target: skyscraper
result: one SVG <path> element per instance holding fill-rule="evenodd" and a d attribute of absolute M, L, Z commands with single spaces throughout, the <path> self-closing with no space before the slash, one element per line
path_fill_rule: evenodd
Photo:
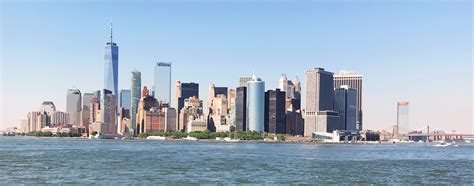
<path fill-rule="evenodd" d="M 118 49 L 119 49 L 116 43 L 113 42 L 112 27 L 112 23 L 111 25 L 110 42 L 107 42 L 105 47 L 104 58 L 104 89 L 110 90 L 112 94 L 116 95 L 115 96 L 115 103 L 118 103 Z"/>
<path fill-rule="evenodd" d="M 333 110 L 334 91 L 333 80 L 333 73 L 326 71 L 322 68 L 313 68 L 305 71 L 305 85 L 306 89 L 305 93 L 306 99 L 305 125 L 304 136 L 312 136 L 312 132 L 327 132 L 325 131 L 317 131 L 317 129 L 322 129 L 327 127 L 322 127 L 318 126 L 318 111 L 324 111 Z M 322 115 L 327 116 L 333 117 L 332 113 L 330 114 L 322 113 Z"/>
<path fill-rule="evenodd" d="M 131 90 L 122 90 L 124 89 L 120 90 L 119 107 L 129 110 L 130 110 L 131 106 Z"/>
<path fill-rule="evenodd" d="M 158 62 L 155 67 L 154 70 L 154 97 L 159 101 L 163 103 L 170 103 L 171 99 L 171 63 Z"/>
<path fill-rule="evenodd" d="M 401 134 L 406 133 L 409 131 L 409 102 L 407 101 L 403 101 L 405 102 L 398 102 L 397 105 L 397 134 Z"/>
<path fill-rule="evenodd" d="M 199 84 L 197 83 L 192 82 L 190 83 L 181 83 L 180 81 L 176 81 L 176 96 L 175 100 L 176 102 L 175 104 L 178 110 L 177 111 L 179 117 L 180 115 L 181 110 L 184 106 L 184 100 L 194 96 L 197 98 L 199 98 Z M 177 120 L 178 124 L 176 125 L 180 126 L 180 119 Z"/>
<path fill-rule="evenodd" d="M 247 82 L 252 80 L 252 77 L 250 76 L 242 76 L 244 77 L 240 77 L 239 82 L 239 87 L 247 87 Z"/>
<path fill-rule="evenodd" d="M 82 110 L 80 115 L 81 121 L 80 127 L 84 128 L 85 132 L 88 133 L 90 122 L 90 115 L 91 117 L 90 110 L 90 104 L 92 100 L 95 96 L 94 93 L 84 93 L 82 99 Z"/>
<path fill-rule="evenodd" d="M 131 98 L 131 105 L 130 120 L 129 120 L 131 124 L 130 129 L 132 130 L 131 132 L 132 134 L 136 134 L 137 130 L 136 126 L 137 126 L 136 120 L 136 116 L 139 102 L 140 102 L 141 94 L 141 72 L 137 70 L 133 70 L 135 71 L 132 71 L 131 84 L 131 92 L 130 90 Z"/>
<path fill-rule="evenodd" d="M 288 80 L 286 74 L 282 74 L 282 75 L 279 81 L 279 89 L 284 92 L 285 92 L 286 96 L 286 97 L 291 98 L 295 98 L 295 84 L 294 86 L 293 82 Z"/>
<path fill-rule="evenodd" d="M 236 129 L 234 130 L 239 131 L 246 131 L 247 129 L 247 87 L 238 87 L 236 88 L 235 107 L 235 118 L 234 122 Z"/>
<path fill-rule="evenodd" d="M 247 81 L 247 103 L 248 129 L 251 131 L 264 132 L 264 128 L 265 94 L 265 82 L 258 77 L 254 75 L 251 81 Z"/>
<path fill-rule="evenodd" d="M 356 105 L 357 95 L 357 91 L 354 89 L 350 88 L 346 85 L 344 85 L 339 88 L 336 88 L 334 92 L 335 96 L 334 105 L 334 110 L 338 112 L 340 117 L 340 125 L 336 128 L 343 130 L 356 130 L 356 121 L 357 109 Z"/>
<path fill-rule="evenodd" d="M 72 89 L 68 89 L 67 94 L 67 98 L 66 103 L 67 107 L 66 108 L 66 112 L 69 114 L 70 118 L 69 124 L 76 125 L 74 126 L 79 126 L 81 122 L 80 119 L 81 121 L 80 115 L 82 103 L 81 97 L 81 93 L 79 89 L 75 88 L 70 88 Z"/>
<path fill-rule="evenodd" d="M 285 100 L 286 96 L 285 92 L 280 91 L 280 89 L 275 89 L 277 90 L 268 90 L 265 94 L 265 116 L 264 121 L 265 119 L 264 126 L 265 132 L 276 134 L 285 134 L 286 132 L 286 127 Z"/>
<path fill-rule="evenodd" d="M 356 117 L 357 127 L 358 130 L 362 130 L 363 126 L 363 121 L 362 100 L 362 86 L 363 76 L 351 71 L 342 71 L 338 74 L 334 75 L 334 87 L 339 87 L 343 85 L 348 85 L 348 87 L 356 90 L 357 94 L 357 98 L 356 102 L 357 108 L 357 113 Z"/>
<path fill-rule="evenodd" d="M 116 134 L 117 132 L 117 124 L 116 119 L 117 121 L 116 112 L 116 103 L 115 105 L 116 96 L 110 90 L 104 89 L 102 92 L 102 97 L 100 105 L 101 106 L 102 114 L 102 121 L 105 127 L 101 129 L 101 132 L 107 134 Z"/>

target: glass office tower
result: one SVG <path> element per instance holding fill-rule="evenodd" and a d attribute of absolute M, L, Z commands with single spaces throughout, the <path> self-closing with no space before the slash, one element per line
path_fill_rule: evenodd
<path fill-rule="evenodd" d="M 159 101 L 163 103 L 170 103 L 171 99 L 171 63 L 158 62 L 155 67 L 154 76 L 154 97 Z"/>

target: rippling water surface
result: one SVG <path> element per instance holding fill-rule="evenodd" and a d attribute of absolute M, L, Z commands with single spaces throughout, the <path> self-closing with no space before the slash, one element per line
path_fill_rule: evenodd
<path fill-rule="evenodd" d="M 425 144 L 396 145 L 329 145 L 282 143 L 245 142 L 233 143 L 196 141 L 198 142 L 180 141 L 131 141 L 109 140 L 93 140 L 62 138 L 46 138 L 0 137 L 0 179 L 2 184 L 20 183 L 33 184 L 136 184 L 141 183 L 150 184 L 169 183 L 173 184 L 196 183 L 283 183 L 332 184 L 343 183 L 352 184 L 356 183 L 365 184 L 474 184 L 474 146 L 469 143 L 455 147 L 436 147 Z"/>

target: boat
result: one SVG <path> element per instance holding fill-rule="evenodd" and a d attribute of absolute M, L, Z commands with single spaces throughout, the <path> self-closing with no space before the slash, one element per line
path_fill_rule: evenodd
<path fill-rule="evenodd" d="M 150 140 L 166 140 L 166 137 L 160 136 L 149 136 L 145 139 Z"/>
<path fill-rule="evenodd" d="M 198 141 L 198 138 L 189 136 L 188 135 L 185 139 L 184 137 L 184 140 L 194 141 Z"/>
<path fill-rule="evenodd" d="M 238 142 L 241 140 L 239 139 L 231 139 L 230 137 L 226 137 L 225 139 L 224 137 L 224 141 L 229 142 Z"/>
<path fill-rule="evenodd" d="M 449 146 L 453 147 L 457 147 L 458 145 L 454 142 L 446 142 L 442 141 L 438 143 L 433 146 L 440 147 L 451 147 Z"/>
<path fill-rule="evenodd" d="M 216 137 L 215 140 L 218 141 L 223 141 L 224 139 L 220 137 Z"/>

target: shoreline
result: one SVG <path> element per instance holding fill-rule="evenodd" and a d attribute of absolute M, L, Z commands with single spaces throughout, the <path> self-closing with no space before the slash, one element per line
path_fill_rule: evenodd
<path fill-rule="evenodd" d="M 222 143 L 260 143 L 275 144 L 279 143 L 284 144 L 307 144 L 330 145 L 336 144 L 340 145 L 344 144 L 349 145 L 409 145 L 418 144 L 418 145 L 435 143 L 436 142 L 410 143 L 395 143 L 382 141 L 372 141 L 362 142 L 348 143 L 326 142 L 302 141 L 279 141 L 257 140 L 243 140 L 230 142 L 228 141 L 212 139 L 200 139 L 196 140 L 176 139 L 170 139 L 158 140 L 135 138 L 137 139 L 91 139 L 83 137 L 63 137 L 41 136 L 0 136 L 1 137 L 19 138 L 30 139 L 70 139 L 79 140 L 96 141 L 100 140 L 111 141 L 125 141 L 130 142 L 134 141 L 139 142 L 147 141 L 152 142 L 199 142 Z"/>

